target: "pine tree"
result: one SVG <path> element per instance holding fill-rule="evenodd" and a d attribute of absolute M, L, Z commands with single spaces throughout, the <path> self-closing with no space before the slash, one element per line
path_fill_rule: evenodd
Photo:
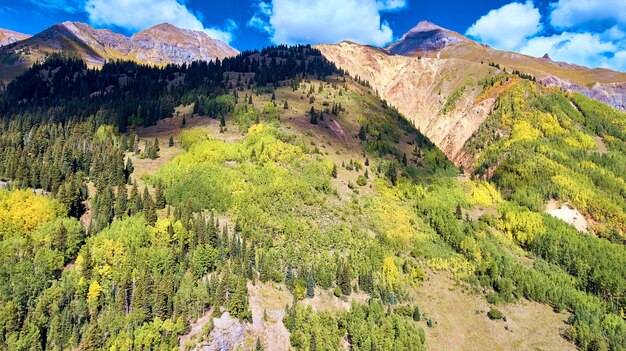
<path fill-rule="evenodd" d="M 331 175 L 333 178 L 337 178 L 338 174 L 338 172 L 336 164 L 333 164 L 333 169 L 332 167 Z"/>
<path fill-rule="evenodd" d="M 292 267 L 290 263 L 288 263 L 285 274 L 285 283 L 289 289 L 293 289 L 293 274 Z"/>
<path fill-rule="evenodd" d="M 389 178 L 393 186 L 395 186 L 397 182 L 397 167 L 395 162 L 391 162 L 386 173 L 386 174 Z"/>
<path fill-rule="evenodd" d="M 115 202 L 115 217 L 120 220 L 127 212 L 128 206 L 128 202 L 126 186 L 123 185 L 118 186 Z"/>
<path fill-rule="evenodd" d="M 315 292 L 314 290 L 315 286 L 315 282 L 313 272 L 313 270 L 311 270 L 308 275 L 307 280 L 307 298 L 312 298 L 315 296 Z"/>
<path fill-rule="evenodd" d="M 131 187 L 130 199 L 129 197 L 130 211 L 130 215 L 133 215 L 142 211 L 143 207 L 143 202 L 140 195 L 139 194 L 137 183 L 134 183 L 132 189 Z"/>
<path fill-rule="evenodd" d="M 126 161 L 126 163 L 124 172 L 127 182 L 130 178 L 130 176 L 134 171 L 134 166 L 132 161 L 130 157 L 128 157 Z"/>
<path fill-rule="evenodd" d="M 163 187 L 161 182 L 157 182 L 155 193 L 156 209 L 164 209 L 166 204 L 166 199 L 164 194 Z"/>
<path fill-rule="evenodd" d="M 89 325 L 83 337 L 82 346 L 82 350 L 89 351 L 93 351 L 100 350 L 104 344 L 104 336 L 102 331 L 99 326 L 97 321 L 93 320 Z"/>
<path fill-rule="evenodd" d="M 233 293 L 229 297 L 229 301 L 228 310 L 231 315 L 243 320 L 250 322 L 252 318 L 251 313 L 249 308 L 248 295 L 248 290 L 246 285 L 246 281 L 245 277 L 239 277 L 237 280 L 237 285 Z"/>
<path fill-rule="evenodd" d="M 288 103 L 286 99 L 284 102 L 283 108 L 286 110 L 289 109 Z"/>
<path fill-rule="evenodd" d="M 407 156 L 406 153 L 404 153 L 402 159 L 402 164 L 406 167 L 408 164 Z"/>
<path fill-rule="evenodd" d="M 317 351 L 317 345 L 316 334 L 314 330 L 310 332 L 312 333 L 311 334 L 309 346 L 309 351 Z"/>
<path fill-rule="evenodd" d="M 264 349 L 261 343 L 259 338 L 257 338 L 255 349 L 255 351 L 264 351 Z"/>
<path fill-rule="evenodd" d="M 149 189 L 145 186 L 143 196 L 143 210 L 144 216 L 146 220 L 149 225 L 154 225 L 157 220 L 157 215 L 154 201 L 148 191 Z"/>
<path fill-rule="evenodd" d="M 366 134 L 366 130 L 365 126 L 361 125 L 358 135 L 358 136 L 361 141 L 365 141 L 367 137 Z"/>
<path fill-rule="evenodd" d="M 173 136 L 170 136 L 168 142 L 168 147 L 173 147 L 174 145 L 174 143 Z"/>
<path fill-rule="evenodd" d="M 457 204 L 456 208 L 455 209 L 455 214 L 457 219 L 460 220 L 462 219 L 462 209 L 460 205 L 461 204 Z"/>
<path fill-rule="evenodd" d="M 420 311 L 418 306 L 415 306 L 412 316 L 413 320 L 417 322 L 420 321 L 421 317 Z"/>
<path fill-rule="evenodd" d="M 338 269 L 338 273 L 337 284 L 340 289 L 342 294 L 347 295 L 351 294 L 351 286 L 349 266 L 348 266 L 347 262 L 340 262 Z"/>
<path fill-rule="evenodd" d="M 181 121 L 180 127 L 183 128 L 187 127 L 186 126 L 186 119 L 183 115 L 183 117 Z"/>
<path fill-rule="evenodd" d="M 310 115 L 310 123 L 314 125 L 318 124 L 318 121 L 317 114 L 313 106 L 312 106 L 309 113 Z"/>

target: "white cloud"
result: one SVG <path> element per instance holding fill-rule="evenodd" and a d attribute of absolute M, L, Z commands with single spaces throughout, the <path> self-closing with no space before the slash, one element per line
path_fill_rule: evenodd
<path fill-rule="evenodd" d="M 540 11 L 528 0 L 525 4 L 519 3 L 510 3 L 498 9 L 492 10 L 477 21 L 467 30 L 466 35 L 473 37 L 484 43 L 488 44 L 498 49 L 513 50 L 518 49 L 525 39 L 536 34 L 542 29 Z"/>
<path fill-rule="evenodd" d="M 610 41 L 606 41 L 602 39 L 601 35 L 590 33 L 578 33 L 562 32 L 564 33 L 546 37 L 538 37 L 530 39 L 520 50 L 520 52 L 526 54 L 534 56 L 540 56 L 548 52 L 553 60 L 574 63 L 590 67 L 611 67 L 615 69 L 624 69 L 624 60 L 614 54 L 619 52 L 620 48 Z"/>
<path fill-rule="evenodd" d="M 190 11 L 184 4 L 174 0 L 86 0 L 85 9 L 92 24 L 106 26 L 115 26 L 131 30 L 142 30 L 155 25 L 166 22 L 182 28 L 194 30 L 203 31 L 213 38 L 229 43 L 233 40 L 233 32 L 236 28 L 234 21 L 228 20 L 224 28 L 213 27 L 205 28 L 198 16 Z"/>
<path fill-rule="evenodd" d="M 552 10 L 550 18 L 551 25 L 557 28 L 574 28 L 587 27 L 594 28 L 615 24 L 626 26 L 626 1 L 622 0 L 561 0 L 551 5 Z"/>
<path fill-rule="evenodd" d="M 295 44 L 300 43 L 335 43 L 345 40 L 350 40 L 364 44 L 383 45 L 393 40 L 393 32 L 389 25 L 386 21 L 381 20 L 381 12 L 401 10 L 407 6 L 407 0 L 271 0 L 268 2 L 259 2 L 254 15 L 248 22 L 248 26 L 253 27 L 270 34 L 271 40 L 275 43 Z"/>

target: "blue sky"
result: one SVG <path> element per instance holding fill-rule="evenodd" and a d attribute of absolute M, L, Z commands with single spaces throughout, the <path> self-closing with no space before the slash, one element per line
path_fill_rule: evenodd
<path fill-rule="evenodd" d="M 399 37 L 422 20 L 427 20 L 497 48 L 538 56 L 548 53 L 554 59 L 594 67 L 605 67 L 626 72 L 626 0 L 532 0 L 518 2 L 498 0 L 460 1 L 374 0 L 103 0 L 0 0 L 0 27 L 31 34 L 37 33 L 53 24 L 67 20 L 90 23 L 98 28 L 109 28 L 128 35 L 164 21 L 186 28 L 205 31 L 210 35 L 226 41 L 239 50 L 263 47 L 275 43 L 332 43 L 347 39 L 362 43 L 383 46 Z"/>

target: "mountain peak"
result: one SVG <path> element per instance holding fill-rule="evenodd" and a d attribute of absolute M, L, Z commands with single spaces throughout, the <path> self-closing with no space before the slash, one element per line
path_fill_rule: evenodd
<path fill-rule="evenodd" d="M 407 55 L 425 52 L 439 51 L 447 46 L 470 40 L 455 32 L 446 29 L 427 21 L 420 21 L 418 24 L 406 33 L 397 41 L 386 47 L 389 52 L 393 54 Z"/>
<path fill-rule="evenodd" d="M 411 29 L 408 33 L 413 32 L 433 31 L 434 30 L 447 30 L 431 22 L 424 20 L 419 22 L 416 26 Z"/>
<path fill-rule="evenodd" d="M 170 23 L 164 22 L 151 27 L 144 30 L 142 32 L 162 31 L 163 32 L 180 32 L 185 30 Z"/>
<path fill-rule="evenodd" d="M 552 61 L 552 60 L 548 53 L 546 53 L 540 58 L 542 59 L 550 61 Z"/>

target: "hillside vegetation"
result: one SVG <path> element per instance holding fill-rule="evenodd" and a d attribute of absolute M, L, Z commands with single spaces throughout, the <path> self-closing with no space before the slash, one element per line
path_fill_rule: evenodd
<path fill-rule="evenodd" d="M 415 298 L 424 281 L 445 276 L 490 305 L 489 311 L 476 311 L 498 323 L 508 323 L 500 310 L 521 299 L 542 303 L 569 316 L 563 337 L 585 350 L 626 350 L 626 248 L 623 244 L 624 220 L 624 115 L 581 96 L 563 94 L 515 76 L 496 76 L 484 84 L 482 93 L 495 95 L 495 109 L 464 146 L 474 163 L 473 178 L 462 174 L 429 139 L 419 132 L 362 81 L 333 66 L 310 47 L 279 47 L 246 53 L 225 62 L 151 68 L 129 63 L 109 63 L 100 71 L 86 70 L 81 61 L 57 59 L 41 64 L 11 85 L 0 97 L 3 186 L 9 189 L 0 191 L 0 350 L 80 349 L 85 350 L 149 350 L 194 349 L 199 343 L 219 337 L 212 320 L 227 312 L 247 329 L 236 343 L 242 349 L 272 349 L 272 342 L 254 328 L 271 317 L 253 317 L 249 291 L 257 285 L 284 289 L 292 298 L 276 322 L 288 330 L 290 347 L 300 350 L 417 350 L 426 348 L 428 329 L 438 327 L 433 305 Z M 595 235 L 583 233 L 543 212 L 543 203 L 551 198 L 569 202 L 592 220 Z M 90 86 L 66 94 L 55 88 L 68 83 L 60 71 L 75 77 L 89 75 Z M 347 309 L 332 310 L 310 305 L 320 293 L 351 304 Z M 166 144 L 139 126 L 159 125 L 180 120 L 162 133 L 170 138 Z M 190 331 L 190 323 L 207 316 L 197 338 L 182 346 L 178 339 Z M 173 158 L 158 163 L 164 148 L 176 148 Z M 183 107 L 195 113 L 174 116 Z"/>

